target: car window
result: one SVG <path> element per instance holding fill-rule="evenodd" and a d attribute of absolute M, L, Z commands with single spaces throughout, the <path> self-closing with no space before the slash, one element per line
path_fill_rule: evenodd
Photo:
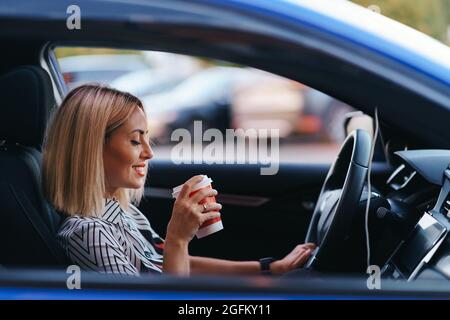
<path fill-rule="evenodd" d="M 345 137 L 344 121 L 348 113 L 354 111 L 351 107 L 327 95 L 295 81 L 249 67 L 197 57 L 162 52 L 121 50 L 101 48 L 57 47 L 55 51 L 61 73 L 69 89 L 90 82 L 104 83 L 112 87 L 132 93 L 141 98 L 148 116 L 153 148 L 157 158 L 199 163 L 208 162 L 230 163 L 228 157 L 231 151 L 238 163 L 251 163 L 251 142 L 259 151 L 262 145 L 277 146 L 269 151 L 277 154 L 275 161 L 301 163 L 331 163 Z M 244 152 L 234 145 L 240 139 L 249 145 Z M 211 148 L 211 144 L 218 142 L 219 138 L 223 141 L 223 149 Z M 190 134 L 190 140 L 186 141 L 184 133 Z M 187 148 L 182 151 L 181 143 Z"/>

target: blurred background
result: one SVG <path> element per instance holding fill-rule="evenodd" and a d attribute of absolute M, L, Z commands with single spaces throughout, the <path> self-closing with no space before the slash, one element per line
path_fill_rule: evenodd
<path fill-rule="evenodd" d="M 226 129 L 278 129 L 280 136 L 279 162 L 332 162 L 345 136 L 344 121 L 348 113 L 354 111 L 351 107 L 333 98 L 300 83 L 259 70 L 221 61 L 214 61 L 206 58 L 151 51 L 122 50 L 106 48 L 68 47 L 56 47 L 55 54 L 69 90 L 84 83 L 99 82 L 136 95 L 141 99 L 148 115 L 150 131 L 156 158 L 170 158 L 172 146 L 178 142 L 171 141 L 171 133 L 178 128 L 185 128 L 194 133 L 193 121 L 202 120 L 202 131 L 215 127 L 224 133 Z M 354 2 L 418 30 L 446 44 L 450 45 L 450 0 L 355 0 Z"/>

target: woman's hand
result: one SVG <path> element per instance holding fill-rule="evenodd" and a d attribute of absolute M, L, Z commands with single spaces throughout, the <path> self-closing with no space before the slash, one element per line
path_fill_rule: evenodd
<path fill-rule="evenodd" d="M 204 189 L 197 192 L 191 197 L 189 197 L 193 187 L 203 179 L 202 175 L 197 175 L 185 182 L 174 204 L 172 215 L 167 228 L 166 241 L 173 241 L 187 243 L 192 239 L 200 226 L 207 220 L 220 216 L 219 210 L 223 207 L 218 203 L 205 203 L 206 211 L 203 205 L 197 204 L 208 196 L 217 196 L 217 191 L 213 189 Z"/>
<path fill-rule="evenodd" d="M 304 265 L 310 256 L 311 252 L 315 249 L 316 245 L 312 243 L 305 243 L 307 244 L 302 244 L 295 247 L 293 251 L 288 254 L 287 256 L 280 260 L 275 261 L 270 264 L 270 269 L 273 274 L 278 275 L 291 271 Z"/>

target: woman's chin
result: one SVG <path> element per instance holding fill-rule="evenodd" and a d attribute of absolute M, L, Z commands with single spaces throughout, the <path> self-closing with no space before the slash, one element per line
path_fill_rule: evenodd
<path fill-rule="evenodd" d="M 139 189 L 143 187 L 145 183 L 145 179 L 139 179 L 138 181 L 134 181 L 129 183 L 126 187 L 126 188 L 131 189 Z"/>

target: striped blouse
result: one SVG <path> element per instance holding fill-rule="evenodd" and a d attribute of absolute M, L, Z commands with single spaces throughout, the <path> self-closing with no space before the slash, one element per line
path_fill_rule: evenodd
<path fill-rule="evenodd" d="M 116 200 L 107 199 L 102 217 L 86 217 L 72 216 L 64 220 L 57 234 L 57 238 L 71 261 L 83 269 L 106 273 L 110 273 L 130 275 L 138 275 L 144 272 L 162 273 L 164 240 L 153 230 L 147 218 L 133 205 L 129 204 L 129 210 L 125 211 Z"/>

